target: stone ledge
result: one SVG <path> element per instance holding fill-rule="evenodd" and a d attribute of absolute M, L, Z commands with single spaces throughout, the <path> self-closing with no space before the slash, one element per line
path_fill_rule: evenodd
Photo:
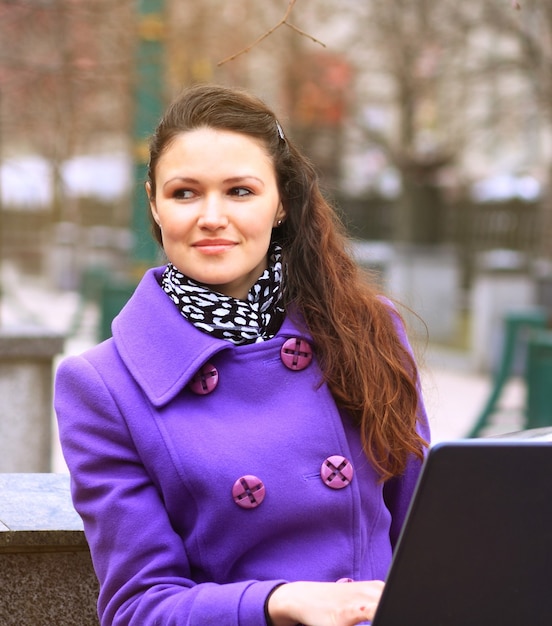
<path fill-rule="evenodd" d="M 72 506 L 69 475 L 63 474 L 38 473 L 0 473 L 0 603 L 0 625 L 8 626 L 98 626 L 96 608 L 98 584 L 93 568 L 81 520 Z"/>
<path fill-rule="evenodd" d="M 46 543 L 39 536 L 49 537 L 59 533 L 65 534 L 77 531 L 83 531 L 82 521 L 73 507 L 70 495 L 70 477 L 66 474 L 40 473 L 0 474 L 0 522 L 6 529 L 0 528 L 0 545 L 4 544 L 9 535 L 21 532 L 28 538 L 29 542 Z"/>
<path fill-rule="evenodd" d="M 4 328 L 0 333 L 0 359 L 4 360 L 11 359 L 25 360 L 29 358 L 47 360 L 63 352 L 65 338 L 59 334 L 46 331 L 44 329 L 28 328 L 19 328 Z"/>

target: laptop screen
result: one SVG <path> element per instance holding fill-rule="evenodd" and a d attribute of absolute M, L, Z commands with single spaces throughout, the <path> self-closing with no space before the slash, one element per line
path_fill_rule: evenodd
<path fill-rule="evenodd" d="M 552 622 L 552 443 L 538 440 L 470 439 L 437 444 L 428 453 L 393 560 L 384 591 L 372 626 L 550 626 Z"/>

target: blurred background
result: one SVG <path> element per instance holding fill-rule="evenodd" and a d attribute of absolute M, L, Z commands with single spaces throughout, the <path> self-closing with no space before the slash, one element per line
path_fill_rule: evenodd
<path fill-rule="evenodd" d="M 0 327 L 27 326 L 48 328 L 64 335 L 66 353 L 109 336 L 109 323 L 146 268 L 162 261 L 150 235 L 144 186 L 148 138 L 167 102 L 185 86 L 202 81 L 250 88 L 276 110 L 285 129 L 318 166 L 324 189 L 340 211 L 354 241 L 359 263 L 375 271 L 386 290 L 421 316 L 406 314 L 413 340 L 422 352 L 430 405 L 436 413 L 452 416 L 456 409 L 462 424 L 444 434 L 459 435 L 474 427 L 494 389 L 497 399 L 510 377 L 518 387 L 513 391 L 520 413 L 526 414 L 527 355 L 515 347 L 527 341 L 526 328 L 547 329 L 552 301 L 552 6 L 549 0 L 439 0 L 201 0 L 0 0 L 0 269 L 2 301 Z M 532 378 L 546 376 L 547 361 Z"/>

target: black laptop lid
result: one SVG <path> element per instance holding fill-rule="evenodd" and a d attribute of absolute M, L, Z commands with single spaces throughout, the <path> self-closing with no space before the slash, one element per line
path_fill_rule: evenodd
<path fill-rule="evenodd" d="M 437 444 L 429 452 L 397 547 L 384 591 L 372 626 L 550 626 L 552 622 L 552 442 L 474 439 Z"/>

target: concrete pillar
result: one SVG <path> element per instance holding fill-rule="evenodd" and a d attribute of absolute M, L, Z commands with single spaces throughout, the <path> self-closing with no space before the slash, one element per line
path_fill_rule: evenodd
<path fill-rule="evenodd" d="M 456 254 L 452 248 L 445 246 L 420 246 L 403 244 L 395 246 L 395 251 L 388 264 L 386 281 L 388 293 L 413 311 L 417 315 L 412 315 L 402 310 L 412 336 L 425 339 L 428 332 L 430 341 L 447 343 L 455 337 L 458 319 L 460 274 Z"/>
<path fill-rule="evenodd" d="M 474 278 L 471 296 L 472 325 L 471 330 L 471 351 L 475 370 L 482 373 L 495 372 L 500 364 L 505 338 L 504 320 L 507 313 L 520 312 L 534 308 L 537 300 L 536 283 L 526 268 L 523 256 L 513 251 L 502 251 L 498 250 L 482 254 L 477 260 L 478 271 Z M 517 357 L 513 369 L 518 375 L 524 366 Z"/>
<path fill-rule="evenodd" d="M 0 333 L 0 472 L 50 472 L 52 445 L 51 439 L 53 363 L 54 357 L 63 351 L 63 337 L 47 331 L 37 330 L 3 329 Z"/>

